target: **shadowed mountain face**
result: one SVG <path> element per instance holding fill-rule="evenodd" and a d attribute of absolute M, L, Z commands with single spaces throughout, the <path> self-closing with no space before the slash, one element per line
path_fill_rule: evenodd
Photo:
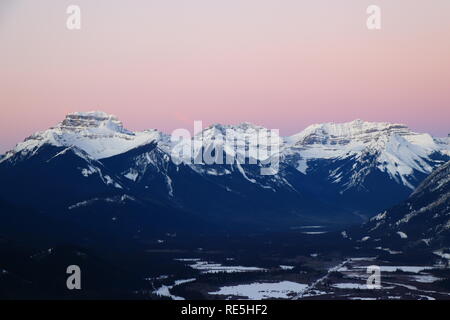
<path fill-rule="evenodd" d="M 366 235 L 371 238 L 366 243 L 381 242 L 386 243 L 392 246 L 401 247 L 418 247 L 442 248 L 450 246 L 450 161 L 438 168 L 422 182 L 418 188 L 413 192 L 409 198 L 400 204 L 377 215 L 370 220 L 364 227 Z"/>
<path fill-rule="evenodd" d="M 232 162 L 207 164 L 194 162 L 188 157 L 180 157 L 172 151 L 177 147 L 166 134 L 153 130 L 134 132 L 128 131 L 116 117 L 101 112 L 71 113 L 56 127 L 34 134 L 0 159 L 1 191 L 3 199 L 14 205 L 32 208 L 63 220 L 73 221 L 93 229 L 115 230 L 136 236 L 146 230 L 153 232 L 172 232 L 200 228 L 207 229 L 234 230 L 258 228 L 285 228 L 296 224 L 322 223 L 341 224 L 356 223 L 406 198 L 411 192 L 433 169 L 449 159 L 448 140 L 412 132 L 404 125 L 355 121 L 349 123 L 312 125 L 300 133 L 290 137 L 261 142 L 257 137 L 268 130 L 248 123 L 235 126 L 212 125 L 191 139 L 202 143 L 199 153 L 221 150 Z M 260 153 L 245 152 L 249 141 L 258 141 L 258 148 L 265 151 L 270 150 L 276 145 L 279 170 L 271 175 L 262 175 L 263 159 Z M 234 148 L 237 144 L 244 147 L 242 153 Z"/>

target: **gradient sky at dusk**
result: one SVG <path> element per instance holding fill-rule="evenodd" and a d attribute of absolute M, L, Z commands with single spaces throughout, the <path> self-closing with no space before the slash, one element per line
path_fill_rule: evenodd
<path fill-rule="evenodd" d="M 192 128 L 194 120 L 202 120 L 205 124 L 251 122 L 280 130 L 282 135 L 294 134 L 312 123 L 349 121 L 358 118 L 371 121 L 385 121 L 406 123 L 414 130 L 445 137 L 450 129 L 450 0 L 341 0 L 120 0 L 0 0 L 0 152 L 4 152 L 33 132 L 45 129 L 61 121 L 66 113 L 77 111 L 100 110 L 117 115 L 130 130 L 155 128 L 168 132 L 178 127 Z M 66 7 L 71 4 L 80 5 L 82 12 L 82 28 L 79 32 L 66 30 Z M 382 31 L 369 31 L 366 27 L 366 7 L 375 3 L 382 8 Z"/>

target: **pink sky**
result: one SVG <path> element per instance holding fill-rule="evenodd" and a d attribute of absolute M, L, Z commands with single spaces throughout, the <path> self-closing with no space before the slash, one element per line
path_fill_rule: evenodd
<path fill-rule="evenodd" d="M 167 132 L 180 127 L 191 129 L 194 120 L 202 120 L 204 124 L 252 122 L 280 130 L 283 136 L 299 132 L 309 124 L 328 121 L 343 122 L 359 118 L 370 121 L 385 121 L 406 123 L 414 130 L 445 137 L 450 131 L 450 0 L 388 0 L 367 1 L 363 0 L 280 0 L 132 0 L 128 1 L 100 0 L 1 0 L 0 5 L 0 152 L 4 152 L 33 132 L 45 129 L 61 121 L 66 113 L 75 111 L 100 110 L 117 115 L 130 130 L 156 128 Z M 382 30 L 369 32 L 366 27 L 366 7 L 375 3 L 382 8 Z M 82 12 L 82 30 L 67 31 L 65 8 L 70 4 L 80 5 Z"/>

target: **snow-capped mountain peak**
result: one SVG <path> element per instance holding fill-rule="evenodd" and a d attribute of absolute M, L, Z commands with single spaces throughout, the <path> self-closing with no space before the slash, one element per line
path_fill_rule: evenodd
<path fill-rule="evenodd" d="M 286 139 L 287 144 L 291 147 L 286 150 L 286 155 L 295 161 L 298 169 L 304 173 L 308 171 L 310 161 L 318 160 L 339 160 L 352 159 L 356 162 L 352 175 L 348 180 L 346 188 L 360 182 L 372 170 L 367 170 L 368 165 L 373 168 L 388 174 L 391 178 L 411 189 L 416 186 L 409 180 L 414 171 L 429 174 L 440 159 L 431 159 L 434 154 L 449 156 L 449 145 L 425 133 L 416 133 L 410 130 L 406 125 L 386 122 L 367 122 L 358 119 L 347 123 L 328 123 L 311 125 L 301 132 Z M 341 182 L 344 169 L 336 166 L 330 174 L 331 179 L 335 178 L 336 182 Z M 356 169 L 359 163 L 364 163 L 364 173 Z"/>
<path fill-rule="evenodd" d="M 311 145 L 315 144 L 344 145 L 352 142 L 355 140 L 366 142 L 378 139 L 382 136 L 388 136 L 395 133 L 402 135 L 403 134 L 407 134 L 411 132 L 407 126 L 402 124 L 389 123 L 385 122 L 368 122 L 358 119 L 353 121 L 344 123 L 330 123 L 316 124 L 309 126 L 301 132 L 288 138 L 290 142 L 296 145 Z"/>
<path fill-rule="evenodd" d="M 254 134 L 260 131 L 267 131 L 268 129 L 264 127 L 248 122 L 244 122 L 234 125 L 227 125 L 216 123 L 208 127 L 201 131 L 198 135 L 207 136 L 215 133 L 218 134 L 226 135 L 227 133 L 234 132 L 241 134 Z"/>
<path fill-rule="evenodd" d="M 114 132 L 119 133 L 134 135 L 133 132 L 127 130 L 123 128 L 123 124 L 116 116 L 108 114 L 104 112 L 98 111 L 91 111 L 89 112 L 77 112 L 68 114 L 65 118 L 58 126 L 61 130 L 72 131 L 76 131 L 81 132 L 89 130 L 94 133 L 96 130 L 98 134 L 110 134 Z"/>
<path fill-rule="evenodd" d="M 277 211 L 280 205 L 290 212 L 302 214 L 303 210 L 312 210 L 317 204 L 321 209 L 316 212 L 333 212 L 340 209 L 346 215 L 373 214 L 407 197 L 413 188 L 419 184 L 433 168 L 450 159 L 448 138 L 434 138 L 428 134 L 415 133 L 406 126 L 399 124 L 365 122 L 361 120 L 340 124 L 330 123 L 312 125 L 296 135 L 284 139 L 263 127 L 248 123 L 233 125 L 216 124 L 206 128 L 193 137 L 184 133 L 180 137 L 167 135 L 155 130 L 135 132 L 126 129 L 117 117 L 103 112 L 94 111 L 69 114 L 57 125 L 47 130 L 32 135 L 0 159 L 3 177 L 9 173 L 12 184 L 18 185 L 16 175 L 26 168 L 27 175 L 43 181 L 41 167 L 50 171 L 44 176 L 53 176 L 57 181 L 63 175 L 66 184 L 76 181 L 74 188 L 79 188 L 78 184 L 93 182 L 100 193 L 130 188 L 141 194 L 151 197 L 156 194 L 179 206 L 185 206 L 191 210 L 200 210 L 196 204 L 215 199 L 215 194 L 225 201 L 235 201 L 237 210 L 249 210 L 248 204 L 258 202 L 264 210 Z M 208 211 L 221 211 L 223 206 L 217 206 L 217 200 L 204 207 Z M 268 176 L 261 173 L 268 168 L 273 169 Z"/>
<path fill-rule="evenodd" d="M 270 156 L 269 149 L 275 153 L 283 147 L 284 141 L 278 134 L 264 127 L 247 122 L 244 122 L 236 125 L 229 125 L 215 124 L 203 130 L 194 137 L 194 142 L 208 149 L 214 147 L 218 149 L 222 149 L 227 154 L 232 157 L 239 156 L 241 159 L 250 158 L 261 160 L 265 159 Z"/>
<path fill-rule="evenodd" d="M 33 153 L 45 144 L 61 147 L 76 147 L 84 151 L 91 157 L 95 159 L 100 159 L 110 157 L 127 151 L 142 145 L 157 141 L 161 138 L 163 134 L 156 130 L 149 130 L 141 132 L 133 132 L 125 129 L 116 116 L 99 111 L 92 111 L 88 112 L 77 112 L 66 115 L 65 119 L 54 127 L 44 131 L 35 133 L 20 143 L 12 150 L 8 152 L 2 160 L 5 161 L 14 155 L 19 153 L 23 155 Z"/>

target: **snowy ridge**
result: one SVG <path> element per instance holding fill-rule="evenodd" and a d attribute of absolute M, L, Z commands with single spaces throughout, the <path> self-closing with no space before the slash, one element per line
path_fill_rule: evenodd
<path fill-rule="evenodd" d="M 182 150 L 185 143 L 191 143 L 194 150 L 194 158 L 197 159 L 202 157 L 201 153 L 205 150 L 219 150 L 223 152 L 223 161 L 225 164 L 226 158 L 235 160 L 236 163 L 238 159 L 240 163 L 252 161 L 265 161 L 269 156 L 268 148 L 282 147 L 284 143 L 282 138 L 275 136 L 271 139 L 270 131 L 266 128 L 246 122 L 236 125 L 226 125 L 216 124 L 212 125 L 198 133 L 189 141 L 182 141 L 176 145 L 176 148 L 172 155 L 178 155 Z M 180 156 L 181 160 L 187 164 L 192 162 L 190 155 L 183 154 L 184 158 Z M 254 148 L 249 148 L 249 146 L 258 146 L 258 149 Z M 167 149 L 167 144 L 164 145 Z"/>
<path fill-rule="evenodd" d="M 306 175 L 311 171 L 310 162 L 317 160 L 345 160 L 351 162 L 351 168 L 347 165 L 339 165 L 331 169 L 326 178 L 333 183 L 341 186 L 342 191 L 355 187 L 364 187 L 365 178 L 374 171 L 385 173 L 398 184 L 414 189 L 417 183 L 415 173 L 428 174 L 444 160 L 450 159 L 449 138 L 434 138 L 428 134 L 412 132 L 406 125 L 381 122 L 368 122 L 357 120 L 345 123 L 328 123 L 311 125 L 298 134 L 285 138 L 265 139 L 270 132 L 265 128 L 246 122 L 236 125 L 225 125 L 215 124 L 205 129 L 188 141 L 176 144 L 170 141 L 170 136 L 156 130 L 133 132 L 125 129 L 117 117 L 98 111 L 69 113 L 63 121 L 53 128 L 32 135 L 0 159 L 0 163 L 20 153 L 22 159 L 34 154 L 45 144 L 61 147 L 75 147 L 97 160 L 115 156 L 151 143 L 156 143 L 160 154 L 164 158 L 163 162 L 167 162 L 178 157 L 177 149 L 182 150 L 185 143 L 193 143 L 194 158 L 206 149 L 222 150 L 226 158 L 235 159 L 232 167 L 224 165 L 214 166 L 193 164 L 191 155 L 182 154 L 180 163 L 186 164 L 199 174 L 211 176 L 229 175 L 237 171 L 250 183 L 257 183 L 264 188 L 274 188 L 277 184 L 293 189 L 289 182 L 279 174 L 264 179 L 245 168 L 244 163 L 256 164 L 268 159 L 269 150 L 277 150 L 283 165 L 292 166 Z M 148 165 L 155 165 L 159 161 L 146 154 L 138 159 L 137 167 L 123 173 L 124 177 L 130 181 L 137 181 Z M 248 148 L 249 144 L 258 146 L 258 149 Z M 170 176 L 166 182 L 170 187 Z"/>
<path fill-rule="evenodd" d="M 90 112 L 80 112 L 68 114 L 64 120 L 56 126 L 47 130 L 33 134 L 23 142 L 18 144 L 12 151 L 9 151 L 1 161 L 4 161 L 13 155 L 18 153 L 27 154 L 36 152 L 42 145 L 47 144 L 60 147 L 67 147 L 74 146 L 85 152 L 95 159 L 100 159 L 110 157 L 127 151 L 137 147 L 160 139 L 162 134 L 156 130 L 152 130 L 141 132 L 132 132 L 124 129 L 122 124 L 115 116 L 97 111 Z"/>
<path fill-rule="evenodd" d="M 372 170 L 377 169 L 388 174 L 391 178 L 411 189 L 415 187 L 408 178 L 414 171 L 429 174 L 439 162 L 431 159 L 431 155 L 436 153 L 446 156 L 450 155 L 448 140 L 444 138 L 434 138 L 430 135 L 412 132 L 407 126 L 400 124 L 366 122 L 361 120 L 356 120 L 351 122 L 339 124 L 333 123 L 317 124 L 310 126 L 300 133 L 286 138 L 286 143 L 289 147 L 285 150 L 285 155 L 294 159 L 298 170 L 304 173 L 308 172 L 308 164 L 309 160 L 326 159 L 335 159 L 340 160 L 354 158 L 356 162 L 355 167 L 368 161 L 368 157 L 372 156 L 373 160 L 364 165 Z M 371 170 L 363 171 L 358 170 L 347 180 L 351 181 L 346 186 L 350 187 L 361 182 Z M 341 182 L 344 169 L 338 168 L 329 174 L 336 183 Z"/>
<path fill-rule="evenodd" d="M 229 176 L 235 173 L 239 173 L 248 183 L 255 184 L 262 188 L 271 190 L 275 192 L 276 185 L 286 185 L 286 181 L 283 181 L 278 175 L 270 176 L 261 176 L 259 169 L 266 163 L 270 163 L 270 157 L 280 157 L 280 151 L 284 144 L 283 139 L 276 133 L 271 131 L 266 128 L 246 122 L 236 125 L 229 125 L 213 124 L 195 135 L 189 140 L 185 140 L 172 146 L 171 156 L 181 162 L 187 165 L 200 175 L 212 176 Z M 192 154 L 187 154 L 182 150 L 186 150 L 186 144 L 189 144 L 193 150 Z M 252 170 L 245 165 L 257 165 L 258 170 Z M 216 154 L 213 156 L 210 151 L 213 150 Z M 162 149 L 167 150 L 166 144 Z M 216 161 L 211 164 L 211 160 Z"/>

